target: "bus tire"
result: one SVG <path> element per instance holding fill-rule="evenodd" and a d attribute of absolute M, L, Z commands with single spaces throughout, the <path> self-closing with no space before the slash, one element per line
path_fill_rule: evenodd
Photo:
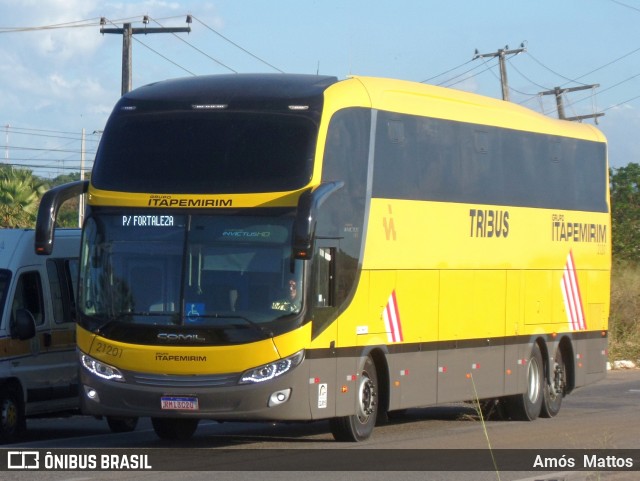
<path fill-rule="evenodd" d="M 336 441 L 347 442 L 357 442 L 366 440 L 370 437 L 375 426 L 378 411 L 379 401 L 379 391 L 377 375 L 375 364 L 372 358 L 369 355 L 365 360 L 363 367 L 358 378 L 358 385 L 356 395 L 356 413 L 352 415 L 330 419 L 330 429 Z"/>
<path fill-rule="evenodd" d="M 151 418 L 152 425 L 155 432 L 158 437 L 165 440 L 176 440 L 180 441 L 189 439 L 195 432 L 198 425 L 199 419 L 189 418 Z"/>
<path fill-rule="evenodd" d="M 26 420 L 24 414 L 24 408 L 19 391 L 14 387 L 10 385 L 5 385 L 0 387 L 0 441 L 5 442 L 13 442 L 20 438 L 26 427 Z"/>
<path fill-rule="evenodd" d="M 134 431 L 137 425 L 138 421 L 138 417 L 125 417 L 107 416 L 107 423 L 110 429 L 114 433 L 121 433 L 130 432 Z"/>
<path fill-rule="evenodd" d="M 509 397 L 506 404 L 507 411 L 510 418 L 515 420 L 532 421 L 538 418 L 541 412 L 543 401 L 543 395 L 545 380 L 542 355 L 538 344 L 534 344 L 527 365 L 527 369 L 526 380 L 527 388 L 525 392 L 521 394 Z"/>
<path fill-rule="evenodd" d="M 550 378 L 545 379 L 543 394 L 543 401 L 540 416 L 544 418 L 551 418 L 556 416 L 560 410 L 563 398 L 566 394 L 567 378 L 566 367 L 561 349 L 557 348 L 553 364 L 547 374 Z"/>

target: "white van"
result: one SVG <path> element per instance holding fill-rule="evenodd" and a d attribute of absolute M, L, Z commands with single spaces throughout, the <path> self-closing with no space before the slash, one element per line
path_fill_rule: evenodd
<path fill-rule="evenodd" d="M 75 299 L 81 231 L 77 229 L 56 229 L 56 241 L 53 253 L 48 256 L 37 256 L 34 249 L 34 229 L 0 229 L 0 442 L 10 442 L 16 439 L 26 427 L 26 417 L 31 416 L 79 410 L 76 348 L 75 343 Z"/>

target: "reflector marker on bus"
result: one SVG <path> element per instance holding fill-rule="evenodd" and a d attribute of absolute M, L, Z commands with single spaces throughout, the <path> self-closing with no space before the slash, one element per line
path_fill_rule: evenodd
<path fill-rule="evenodd" d="M 573 331 L 586 330 L 586 324 L 585 317 L 578 281 L 572 250 L 569 251 L 561 282 L 561 287 L 565 309 L 570 329 Z"/>
<path fill-rule="evenodd" d="M 402 328 L 395 290 L 393 290 L 388 299 L 387 305 L 382 313 L 388 338 L 388 342 L 403 342 L 403 337 Z"/>

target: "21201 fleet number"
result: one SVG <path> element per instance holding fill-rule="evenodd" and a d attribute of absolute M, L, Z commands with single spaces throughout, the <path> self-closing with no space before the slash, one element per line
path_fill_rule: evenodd
<path fill-rule="evenodd" d="M 95 352 L 104 354 L 110 356 L 120 358 L 122 355 L 122 349 L 111 345 L 100 342 L 98 342 L 96 346 Z"/>

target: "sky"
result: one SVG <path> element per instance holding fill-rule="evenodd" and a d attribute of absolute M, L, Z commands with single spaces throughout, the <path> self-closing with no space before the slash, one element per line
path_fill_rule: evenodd
<path fill-rule="evenodd" d="M 510 101 L 552 117 L 558 117 L 555 95 L 539 95 L 555 88 L 584 88 L 562 95 L 566 116 L 605 114 L 583 122 L 597 125 L 608 138 L 610 166 L 616 169 L 640 161 L 640 35 L 640 0 L 365 0 L 0 0 L 0 162 L 28 168 L 47 178 L 90 169 L 102 128 L 121 92 L 122 34 L 100 34 L 100 17 L 104 17 L 107 28 L 121 28 L 126 21 L 136 28 L 144 28 L 143 16 L 149 16 L 148 27 L 186 27 L 187 14 L 192 16 L 191 33 L 134 35 L 132 50 L 133 89 L 162 79 L 209 74 L 277 72 L 336 75 L 339 79 L 354 75 L 388 77 L 439 85 L 502 99 L 497 57 L 474 57 L 476 51 L 482 55 L 523 48 L 522 53 L 505 56 Z"/>

